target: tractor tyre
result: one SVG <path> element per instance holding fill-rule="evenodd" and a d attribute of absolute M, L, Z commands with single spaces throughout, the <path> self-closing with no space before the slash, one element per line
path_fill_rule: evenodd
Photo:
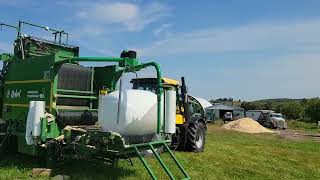
<path fill-rule="evenodd" d="M 186 145 L 186 149 L 187 151 L 198 152 L 203 152 L 205 147 L 206 133 L 206 125 L 200 122 L 195 122 L 197 123 L 190 123 L 188 129 Z"/>

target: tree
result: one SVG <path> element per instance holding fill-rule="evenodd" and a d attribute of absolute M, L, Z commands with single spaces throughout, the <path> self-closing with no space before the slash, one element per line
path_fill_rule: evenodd
<path fill-rule="evenodd" d="M 231 101 L 231 103 L 235 100 L 232 98 L 219 98 L 215 100 L 210 100 L 210 101 L 212 104 L 217 103 L 230 103 Z"/>
<path fill-rule="evenodd" d="M 318 98 L 315 98 L 308 100 L 305 105 L 305 115 L 308 117 L 311 122 L 315 122 L 315 123 L 319 121 L 320 119 L 320 99 Z"/>
<path fill-rule="evenodd" d="M 232 98 L 228 98 L 228 100 L 226 101 L 232 102 L 235 100 Z"/>
<path fill-rule="evenodd" d="M 272 103 L 270 102 L 268 102 L 264 104 L 266 110 L 271 110 L 272 108 Z"/>
<path fill-rule="evenodd" d="M 241 108 L 245 108 L 243 109 L 247 111 L 248 110 L 253 110 L 264 109 L 262 108 L 260 103 L 251 102 L 247 102 L 243 101 L 241 104 Z"/>
<path fill-rule="evenodd" d="M 301 104 L 297 102 L 286 102 L 288 103 L 283 103 L 280 107 L 280 111 L 278 112 L 280 112 L 286 116 L 286 118 L 291 119 L 300 119 L 303 113 L 303 108 Z"/>

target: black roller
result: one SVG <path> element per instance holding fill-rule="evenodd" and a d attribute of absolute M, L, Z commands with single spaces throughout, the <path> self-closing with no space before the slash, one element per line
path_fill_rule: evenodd
<path fill-rule="evenodd" d="M 82 112 L 68 111 L 60 111 L 57 118 L 59 122 L 60 122 L 64 125 L 94 125 L 98 120 L 98 113 L 96 112 L 92 112 L 86 111 Z"/>

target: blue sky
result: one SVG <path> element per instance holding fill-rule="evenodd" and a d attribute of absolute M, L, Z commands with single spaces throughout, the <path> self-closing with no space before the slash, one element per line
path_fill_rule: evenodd
<path fill-rule="evenodd" d="M 304 0 L 259 0 L 226 0 L 180 1 L 122 0 L 114 1 L 110 0 L 100 1 L 70 1 L 66 0 L 46 1 L 16 0 L 0 0 L 0 21 L 15 25 L 19 19 L 45 25 L 54 28 L 63 29 L 70 33 L 71 42 L 79 46 L 81 56 L 118 56 L 123 49 L 133 49 L 137 51 L 140 59 L 145 62 L 152 60 L 160 63 L 165 76 L 173 78 L 186 77 L 191 94 L 208 99 L 213 99 L 221 97 L 232 97 L 236 99 L 249 100 L 268 98 L 298 98 L 319 96 L 320 86 L 318 82 L 320 62 L 320 10 L 320 1 Z M 3 28 L 0 32 L 0 52 L 12 51 L 12 44 L 16 34 L 8 29 Z M 45 34 L 26 28 L 25 33 L 35 33 L 42 37 L 49 37 Z M 153 76 L 153 70 L 148 70 L 139 74 L 139 76 Z"/>

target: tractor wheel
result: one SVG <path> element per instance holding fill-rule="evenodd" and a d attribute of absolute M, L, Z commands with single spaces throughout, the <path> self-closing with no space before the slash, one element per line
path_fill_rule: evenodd
<path fill-rule="evenodd" d="M 206 130 L 205 124 L 204 124 L 200 122 L 198 122 L 190 124 L 188 128 L 189 130 L 187 134 L 186 150 L 196 152 L 201 152 L 203 151 L 205 146 Z"/>

